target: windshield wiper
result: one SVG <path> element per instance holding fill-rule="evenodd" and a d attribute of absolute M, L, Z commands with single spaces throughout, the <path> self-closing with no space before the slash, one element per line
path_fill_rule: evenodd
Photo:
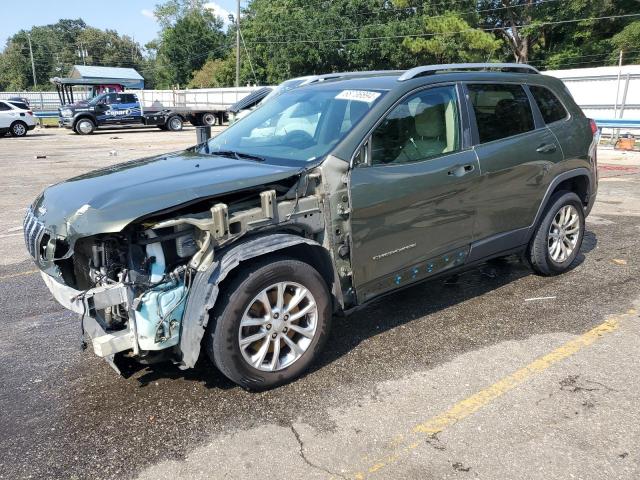
<path fill-rule="evenodd" d="M 235 158 L 239 160 L 245 159 L 257 161 L 265 161 L 265 158 L 260 156 L 231 150 L 218 150 L 210 152 L 212 153 L 210 154 L 228 157 Z"/>

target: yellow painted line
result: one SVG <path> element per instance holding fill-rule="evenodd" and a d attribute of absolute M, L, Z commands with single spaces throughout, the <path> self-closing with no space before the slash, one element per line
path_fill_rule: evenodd
<path fill-rule="evenodd" d="M 39 270 L 28 270 L 30 271 L 25 271 L 12 274 L 4 275 L 5 276 L 0 276 L 0 281 L 13 278 L 30 275 L 32 274 L 39 273 Z"/>
<path fill-rule="evenodd" d="M 631 309 L 625 314 L 612 317 L 598 326 L 537 359 L 486 388 L 457 403 L 447 410 L 412 428 L 413 434 L 425 434 L 432 437 L 449 427 L 468 417 L 493 401 L 526 381 L 534 375 L 546 370 L 553 365 L 571 356 L 595 342 L 601 337 L 618 329 L 622 318 L 636 314 L 636 310 Z M 419 441 L 416 441 L 398 449 L 395 453 L 377 460 L 364 470 L 353 474 L 353 478 L 360 480 L 364 479 L 367 475 L 375 473 L 390 465 L 397 463 L 409 452 L 423 443 Z"/>

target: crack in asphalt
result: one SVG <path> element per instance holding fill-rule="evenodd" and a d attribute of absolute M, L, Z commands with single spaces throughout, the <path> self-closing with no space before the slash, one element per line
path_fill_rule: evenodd
<path fill-rule="evenodd" d="M 305 453 L 304 443 L 301 438 L 299 433 L 296 429 L 293 423 L 290 428 L 295 437 L 295 438 L 298 443 L 299 447 L 299 454 L 300 456 L 306 464 L 315 469 L 319 470 L 332 476 L 336 476 L 341 478 L 347 480 L 347 477 L 338 473 L 331 471 L 320 465 L 314 463 L 310 461 L 307 457 Z"/>

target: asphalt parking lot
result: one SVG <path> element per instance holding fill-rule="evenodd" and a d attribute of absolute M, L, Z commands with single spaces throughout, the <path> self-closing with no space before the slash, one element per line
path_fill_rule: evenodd
<path fill-rule="evenodd" d="M 498 261 L 461 275 L 457 282 L 431 281 L 385 298 L 345 318 L 335 318 L 327 348 L 313 369 L 300 380 L 272 391 L 251 394 L 230 383 L 203 357 L 195 370 L 181 371 L 167 364 L 145 367 L 129 364 L 122 378 L 89 350 L 81 352 L 78 319 L 52 300 L 23 247 L 21 221 L 25 208 L 44 187 L 62 179 L 125 160 L 181 149 L 196 143 L 193 128 L 177 133 L 158 131 L 100 131 L 88 137 L 54 129 L 37 129 L 24 138 L 0 138 L 0 350 L 0 478 L 167 478 L 330 478 L 635 479 L 640 477 L 640 389 L 639 320 L 640 154 L 600 151 L 600 189 L 581 252 L 571 272 L 555 278 L 537 277 L 516 258 Z"/>

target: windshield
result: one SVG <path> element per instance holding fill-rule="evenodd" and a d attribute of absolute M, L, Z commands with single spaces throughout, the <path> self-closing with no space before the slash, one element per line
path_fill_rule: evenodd
<path fill-rule="evenodd" d="M 271 161 L 292 161 L 306 162 L 324 156 L 339 142 L 382 96 L 383 92 L 368 90 L 315 90 L 295 89 L 277 96 L 211 140 L 203 149 L 203 153 L 215 154 L 217 151 L 232 152 L 264 158 Z"/>
<path fill-rule="evenodd" d="M 93 98 L 87 102 L 90 105 L 95 105 L 101 101 L 103 99 L 104 99 L 107 94 L 105 93 L 103 93 Z"/>

